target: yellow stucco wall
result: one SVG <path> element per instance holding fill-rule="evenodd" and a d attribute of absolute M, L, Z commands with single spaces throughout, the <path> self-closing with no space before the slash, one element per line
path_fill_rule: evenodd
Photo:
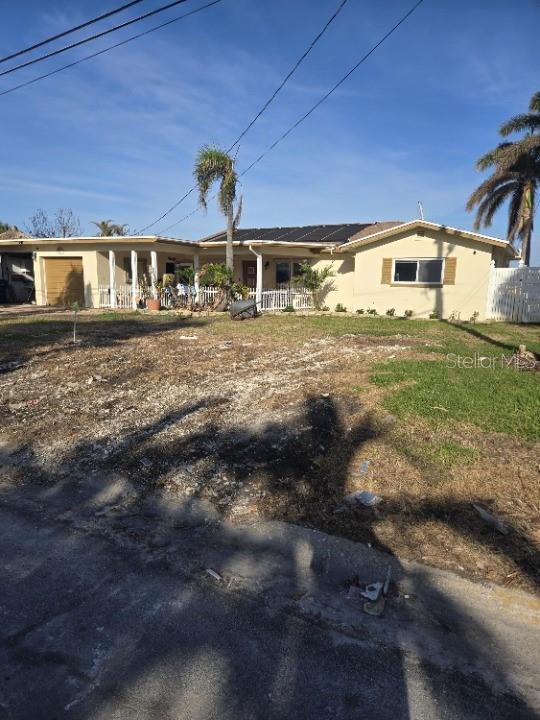
<path fill-rule="evenodd" d="M 481 242 L 457 237 L 433 230 L 420 235 L 415 232 L 404 233 L 356 249 L 354 275 L 352 291 L 344 285 L 344 299 L 340 301 L 354 309 L 374 307 L 380 315 L 394 307 L 397 315 L 407 310 L 412 310 L 416 317 L 427 317 L 435 310 L 442 319 L 455 312 L 463 320 L 467 320 L 477 311 L 481 319 L 485 318 L 486 299 L 492 253 L 492 246 Z M 400 259 L 409 258 L 456 257 L 456 273 L 455 284 L 441 287 L 416 287 L 412 285 L 386 285 L 381 283 L 382 265 L 384 258 Z"/>

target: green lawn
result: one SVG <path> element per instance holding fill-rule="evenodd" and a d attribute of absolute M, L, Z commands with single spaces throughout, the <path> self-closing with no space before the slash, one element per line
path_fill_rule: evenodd
<path fill-rule="evenodd" d="M 387 408 L 399 416 L 415 415 L 423 417 L 438 425 L 454 421 L 472 423 L 485 430 L 506 433 L 531 440 L 540 440 L 540 373 L 517 371 L 509 368 L 483 369 L 470 369 L 449 367 L 446 360 L 434 360 L 416 361 L 405 360 L 376 364 L 371 380 L 376 384 L 393 390 L 384 401 Z"/>

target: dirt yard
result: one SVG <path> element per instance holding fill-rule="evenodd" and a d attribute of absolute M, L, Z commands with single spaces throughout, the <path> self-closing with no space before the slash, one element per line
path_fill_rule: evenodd
<path fill-rule="evenodd" d="M 4 483 L 78 481 L 96 473 L 116 478 L 123 475 L 145 495 L 158 488 L 185 499 L 200 497 L 210 500 L 230 521 L 246 523 L 261 517 L 282 519 L 359 540 L 397 555 L 470 576 L 536 591 L 540 582 L 540 374 L 533 369 L 465 370 L 446 368 L 445 354 L 511 354 L 519 342 L 540 353 L 540 328 L 508 326 L 450 326 L 446 323 L 382 318 L 275 315 L 238 323 L 219 316 L 185 317 L 176 315 L 94 314 L 80 314 L 77 343 L 73 344 L 70 313 L 18 317 L 11 314 L 0 319 L 0 397 L 3 432 L 0 442 L 0 470 Z M 343 499 L 354 490 L 369 490 L 383 499 L 374 509 L 348 504 Z M 471 503 L 480 503 L 505 523 L 507 534 L 498 532 L 483 521 Z"/>

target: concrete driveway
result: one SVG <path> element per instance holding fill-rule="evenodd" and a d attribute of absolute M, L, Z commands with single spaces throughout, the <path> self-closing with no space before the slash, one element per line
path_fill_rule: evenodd
<path fill-rule="evenodd" d="M 399 561 L 362 545 L 279 523 L 234 528 L 220 523 L 210 505 L 181 505 L 164 498 L 135 497 L 122 480 L 102 487 L 97 477 L 84 484 L 31 487 L 1 486 L 0 499 L 1 645 L 0 716 L 9 720 L 112 719 L 149 720 L 222 720 L 306 718 L 435 719 L 534 718 L 539 707 L 537 655 L 540 644 L 540 603 L 532 596 L 476 585 L 451 575 Z M 380 619 L 363 614 L 359 602 L 347 600 L 343 582 L 354 573 L 367 582 L 382 577 L 390 563 L 394 583 L 384 615 Z M 213 568 L 220 580 L 205 571 Z"/>

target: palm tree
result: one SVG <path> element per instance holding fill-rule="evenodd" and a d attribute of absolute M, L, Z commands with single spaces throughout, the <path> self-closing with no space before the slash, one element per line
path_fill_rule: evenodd
<path fill-rule="evenodd" d="M 526 133 L 520 139 L 501 143 L 494 149 L 488 152 L 475 163 L 478 170 L 493 168 L 493 172 L 471 195 L 467 203 L 467 210 L 471 211 L 476 207 L 474 226 L 477 231 L 482 226 L 490 226 L 494 215 L 504 202 L 509 201 L 508 212 L 507 239 L 513 243 L 518 238 L 521 242 L 521 257 L 525 265 L 529 265 L 536 196 L 540 181 L 540 91 L 533 95 L 529 104 L 529 113 L 518 115 L 512 118 L 500 128 L 500 133 L 504 138 L 514 133 Z"/>
<path fill-rule="evenodd" d="M 92 224 L 96 225 L 99 230 L 99 236 L 103 237 L 122 236 L 126 235 L 127 224 L 116 224 L 110 220 L 95 221 L 94 220 Z"/>
<path fill-rule="evenodd" d="M 216 147 L 205 145 L 199 151 L 196 158 L 193 173 L 195 177 L 199 194 L 200 205 L 205 209 L 207 208 L 208 193 L 215 182 L 219 182 L 218 203 L 221 211 L 227 219 L 226 266 L 233 272 L 234 266 L 233 235 L 239 220 L 241 205 L 240 201 L 236 218 L 234 216 L 234 202 L 236 198 L 236 187 L 238 178 L 234 165 L 234 159 L 226 152 Z"/>

